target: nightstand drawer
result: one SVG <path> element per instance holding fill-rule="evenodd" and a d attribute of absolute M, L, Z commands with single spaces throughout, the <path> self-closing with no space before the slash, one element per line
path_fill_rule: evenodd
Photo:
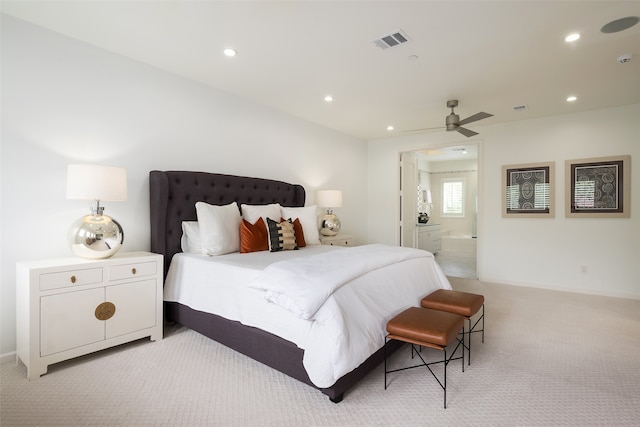
<path fill-rule="evenodd" d="M 61 288 L 99 283 L 103 280 L 103 268 L 93 268 L 89 269 L 73 270 L 54 273 L 40 274 L 40 290 L 42 291 Z"/>
<path fill-rule="evenodd" d="M 118 266 L 110 267 L 109 272 L 109 280 L 112 281 L 146 276 L 155 275 L 157 271 L 157 264 L 154 262 L 146 262 L 144 263 L 139 263 L 122 265 Z"/>
<path fill-rule="evenodd" d="M 334 236 L 323 236 L 320 238 L 322 245 L 343 246 L 354 246 L 354 240 L 353 236 L 345 234 L 341 234 Z"/>
<path fill-rule="evenodd" d="M 352 246 L 353 244 L 351 239 L 340 239 L 342 240 L 337 240 L 331 241 L 327 243 L 326 244 L 334 246 Z"/>

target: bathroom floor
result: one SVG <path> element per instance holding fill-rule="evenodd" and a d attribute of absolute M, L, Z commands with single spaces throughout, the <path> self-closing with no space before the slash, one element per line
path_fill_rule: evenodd
<path fill-rule="evenodd" d="M 467 252 L 460 252 L 443 250 L 435 254 L 435 258 L 445 274 L 448 276 L 473 279 L 477 279 L 477 263 L 475 254 L 471 255 Z"/>

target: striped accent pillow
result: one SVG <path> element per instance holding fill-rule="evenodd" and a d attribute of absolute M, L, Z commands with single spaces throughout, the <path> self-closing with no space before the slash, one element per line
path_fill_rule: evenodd
<path fill-rule="evenodd" d="M 267 221 L 269 233 L 269 250 L 273 252 L 285 250 L 297 250 L 296 238 L 293 223 L 287 220 L 278 223 L 270 218 L 267 218 Z"/>

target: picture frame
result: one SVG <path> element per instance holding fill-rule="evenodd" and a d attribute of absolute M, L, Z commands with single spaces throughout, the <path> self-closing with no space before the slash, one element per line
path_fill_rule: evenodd
<path fill-rule="evenodd" d="M 553 218 L 555 214 L 554 186 L 555 182 L 555 162 L 544 162 L 542 163 L 535 163 L 512 165 L 503 165 L 502 170 L 503 196 L 502 205 L 502 217 L 533 218 Z"/>
<path fill-rule="evenodd" d="M 566 206 L 565 213 L 566 217 L 599 218 L 629 218 L 630 214 L 631 159 L 630 155 L 567 160 L 565 164 Z"/>

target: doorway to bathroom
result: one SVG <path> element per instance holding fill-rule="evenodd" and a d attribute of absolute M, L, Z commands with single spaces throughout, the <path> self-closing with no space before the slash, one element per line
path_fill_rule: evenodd
<path fill-rule="evenodd" d="M 469 144 L 425 149 L 401 153 L 401 187 L 400 194 L 401 220 L 400 245 L 424 249 L 432 252 L 446 275 L 450 276 L 477 279 L 477 252 L 478 230 L 477 223 L 479 146 L 477 142 Z"/>

